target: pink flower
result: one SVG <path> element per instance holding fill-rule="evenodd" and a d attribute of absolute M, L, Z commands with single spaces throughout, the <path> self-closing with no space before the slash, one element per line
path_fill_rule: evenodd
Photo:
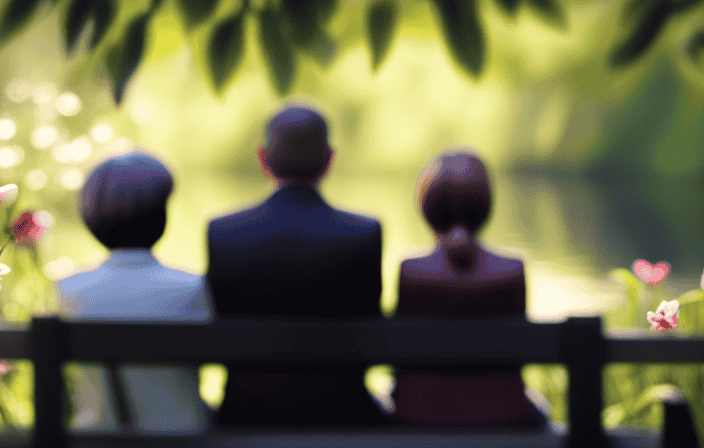
<path fill-rule="evenodd" d="M 47 226 L 42 224 L 44 224 L 42 217 L 39 213 L 33 213 L 25 210 L 12 224 L 12 233 L 18 245 L 23 246 L 31 246 L 34 242 L 40 238 Z"/>
<path fill-rule="evenodd" d="M 0 376 L 5 374 L 12 370 L 14 370 L 14 366 L 10 363 L 4 360 L 3 360 L 1 361 L 0 362 Z"/>
<path fill-rule="evenodd" d="M 677 316 L 679 309 L 679 303 L 676 299 L 670 302 L 664 301 L 659 305 L 655 313 L 651 311 L 647 312 L 647 319 L 651 324 L 652 328 L 661 331 L 667 329 L 677 328 L 678 324 Z"/>
<path fill-rule="evenodd" d="M 642 259 L 640 259 L 633 263 L 633 271 L 640 279 L 648 283 L 655 285 L 664 279 L 668 274 L 670 270 L 670 265 L 666 262 L 661 262 L 653 266 L 647 261 Z"/>

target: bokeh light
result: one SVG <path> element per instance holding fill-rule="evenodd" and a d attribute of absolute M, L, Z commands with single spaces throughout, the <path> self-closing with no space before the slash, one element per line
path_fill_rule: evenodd
<path fill-rule="evenodd" d="M 113 127 L 106 123 L 100 123 L 92 127 L 90 132 L 92 137 L 95 142 L 100 143 L 105 143 L 111 140 L 113 136 Z"/>
<path fill-rule="evenodd" d="M 118 137 L 112 142 L 108 150 L 113 153 L 121 153 L 126 152 L 132 149 L 134 142 L 130 139 L 126 137 Z"/>
<path fill-rule="evenodd" d="M 13 145 L 14 146 L 4 147 L 0 148 L 0 168 L 9 168 L 16 165 L 20 164 L 24 159 L 24 152 L 21 147 Z"/>
<path fill-rule="evenodd" d="M 31 94 L 33 102 L 38 105 L 45 104 L 49 102 L 56 96 L 57 92 L 57 88 L 55 84 L 51 82 L 46 82 L 38 85 L 32 90 Z"/>
<path fill-rule="evenodd" d="M 56 140 L 58 136 L 58 131 L 56 127 L 51 125 L 47 125 L 45 126 L 41 126 L 35 129 L 32 134 L 30 139 L 31 143 L 35 148 L 40 149 L 45 149 L 52 145 Z"/>
<path fill-rule="evenodd" d="M 66 154 L 70 162 L 80 162 L 84 160 L 91 154 L 92 150 L 92 143 L 88 137 L 77 137 L 71 144 L 67 146 L 66 150 Z"/>
<path fill-rule="evenodd" d="M 0 140 L 8 140 L 15 136 L 17 129 L 15 122 L 9 118 L 0 119 Z"/>
<path fill-rule="evenodd" d="M 6 89 L 6 95 L 12 102 L 19 103 L 26 101 L 29 97 L 31 93 L 32 89 L 30 84 L 23 78 L 14 78 L 8 85 Z"/>
<path fill-rule="evenodd" d="M 45 228 L 51 227 L 54 223 L 54 219 L 51 213 L 45 210 L 41 210 L 35 213 L 34 217 L 37 223 L 41 226 Z"/>
<path fill-rule="evenodd" d="M 75 93 L 69 92 L 65 92 L 57 97 L 56 102 L 56 109 L 61 115 L 68 116 L 73 116 L 77 114 L 81 109 L 82 104 L 79 98 Z"/>
<path fill-rule="evenodd" d="M 69 190 L 78 190 L 82 186 L 84 179 L 84 174 L 79 170 L 74 168 L 62 170 L 58 178 L 58 181 L 61 186 Z"/>
<path fill-rule="evenodd" d="M 47 181 L 47 177 L 43 170 L 36 169 L 29 172 L 25 177 L 25 183 L 28 188 L 32 190 L 38 190 L 42 188 L 46 185 Z"/>
<path fill-rule="evenodd" d="M 51 152 L 52 156 L 57 162 L 62 163 L 70 163 L 71 159 L 69 155 L 70 144 L 62 144 L 56 146 L 52 148 Z"/>

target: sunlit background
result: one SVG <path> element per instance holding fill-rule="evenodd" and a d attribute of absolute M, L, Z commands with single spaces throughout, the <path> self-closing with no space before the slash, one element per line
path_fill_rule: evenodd
<path fill-rule="evenodd" d="M 175 173 L 177 185 L 169 204 L 166 234 L 153 249 L 158 260 L 170 266 L 203 275 L 206 269 L 206 231 L 208 220 L 265 199 L 274 189 L 259 170 L 255 153 L 267 119 L 288 101 L 304 101 L 318 107 L 329 120 L 335 159 L 320 192 L 334 206 L 379 218 L 383 227 L 383 313 L 392 315 L 397 301 L 398 270 L 402 260 L 432 248 L 435 239 L 419 212 L 415 189 L 416 178 L 426 163 L 446 147 L 474 147 L 491 172 L 494 210 L 480 239 L 496 253 L 523 258 L 526 267 L 528 317 L 534 321 L 556 321 L 571 315 L 592 315 L 623 305 L 623 288 L 606 277 L 611 268 L 630 266 L 636 258 L 670 262 L 672 271 L 663 287 L 674 294 L 697 288 L 704 266 L 704 63 L 685 54 L 685 39 L 703 22 L 704 6 L 672 19 L 650 51 L 636 63 L 618 71 L 607 66 L 609 51 L 626 35 L 619 14 L 624 2 L 563 1 L 568 29 L 552 28 L 524 6 L 512 21 L 491 1 L 481 1 L 488 46 L 484 74 L 477 81 L 456 67 L 449 56 L 433 13 L 426 2 L 400 2 L 400 26 L 384 65 L 373 75 L 361 13 L 367 0 L 341 1 L 328 29 L 338 43 L 338 53 L 326 69 L 302 53 L 290 96 L 280 98 L 270 83 L 259 46 L 250 38 L 239 74 L 220 97 L 206 83 L 204 64 L 196 52 L 205 32 L 185 32 L 172 2 L 166 2 L 148 33 L 147 58 L 132 79 L 120 108 L 113 105 L 108 84 L 94 75 L 95 61 L 86 55 L 84 41 L 73 58 L 67 58 L 61 45 L 58 13 L 48 10 L 17 38 L 1 50 L 0 180 L 20 184 L 23 204 L 51 212 L 55 221 L 39 246 L 46 276 L 54 280 L 101 263 L 108 254 L 81 222 L 76 210 L 76 195 L 89 168 L 110 155 L 138 146 L 157 154 Z M 5 320 L 25 320 L 30 309 L 0 291 L 0 306 Z M 202 389 L 210 404 L 218 404 L 222 392 L 215 386 Z M 204 371 L 204 385 L 222 381 L 218 369 Z M 31 421 L 31 410 L 17 410 L 13 422 Z M 247 22 L 248 33 L 257 33 L 256 22 Z M 388 385 L 381 378 L 371 388 Z M 644 314 L 641 327 L 649 327 Z"/>

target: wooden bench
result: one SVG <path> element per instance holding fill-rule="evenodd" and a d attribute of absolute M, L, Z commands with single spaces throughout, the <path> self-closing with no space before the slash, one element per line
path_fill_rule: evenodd
<path fill-rule="evenodd" d="M 678 447 L 699 446 L 686 401 L 681 396 L 665 399 L 665 420 L 662 434 L 622 430 L 605 433 L 601 425 L 603 365 L 610 362 L 643 363 L 704 363 L 704 338 L 605 338 L 598 318 L 571 318 L 562 323 L 530 323 L 524 320 L 508 319 L 486 321 L 408 319 L 368 319 L 351 322 L 233 319 L 208 326 L 190 325 L 87 323 L 65 323 L 56 318 L 35 318 L 29 331 L 0 331 L 0 352 L 5 359 L 30 358 L 35 365 L 35 429 L 31 435 L 13 438 L 17 445 L 39 448 L 136 446 L 163 447 L 411 447 L 598 447 Z M 61 365 L 65 361 L 119 363 L 179 363 L 236 362 L 249 365 L 294 364 L 309 366 L 312 372 L 323 364 L 392 364 L 397 366 L 438 367 L 453 365 L 521 365 L 527 363 L 561 363 L 566 365 L 569 375 L 569 423 L 567 431 L 553 433 L 503 430 L 451 430 L 404 429 L 389 427 L 342 429 L 326 428 L 241 430 L 198 437 L 126 433 L 117 435 L 67 434 L 63 422 Z"/>

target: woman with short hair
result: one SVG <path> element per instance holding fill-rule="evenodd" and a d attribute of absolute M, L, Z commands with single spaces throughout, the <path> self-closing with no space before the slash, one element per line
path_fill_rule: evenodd
<path fill-rule="evenodd" d="M 206 323 L 212 321 L 212 309 L 204 277 L 165 267 L 149 251 L 163 234 L 166 222 L 166 205 L 174 184 L 172 176 L 166 167 L 155 158 L 141 151 L 133 152 L 108 159 L 93 170 L 82 188 L 79 208 L 82 218 L 95 237 L 111 251 L 109 258 L 96 269 L 76 274 L 58 282 L 57 288 L 62 316 L 68 320 L 133 321 L 154 321 L 180 323 Z M 120 428 L 119 420 L 128 420 L 136 430 L 176 433 L 201 433 L 210 425 L 210 415 L 200 397 L 197 369 L 193 367 L 122 367 L 112 372 L 95 365 L 78 368 L 79 376 L 73 395 L 76 412 L 72 424 L 74 428 L 108 430 Z"/>

